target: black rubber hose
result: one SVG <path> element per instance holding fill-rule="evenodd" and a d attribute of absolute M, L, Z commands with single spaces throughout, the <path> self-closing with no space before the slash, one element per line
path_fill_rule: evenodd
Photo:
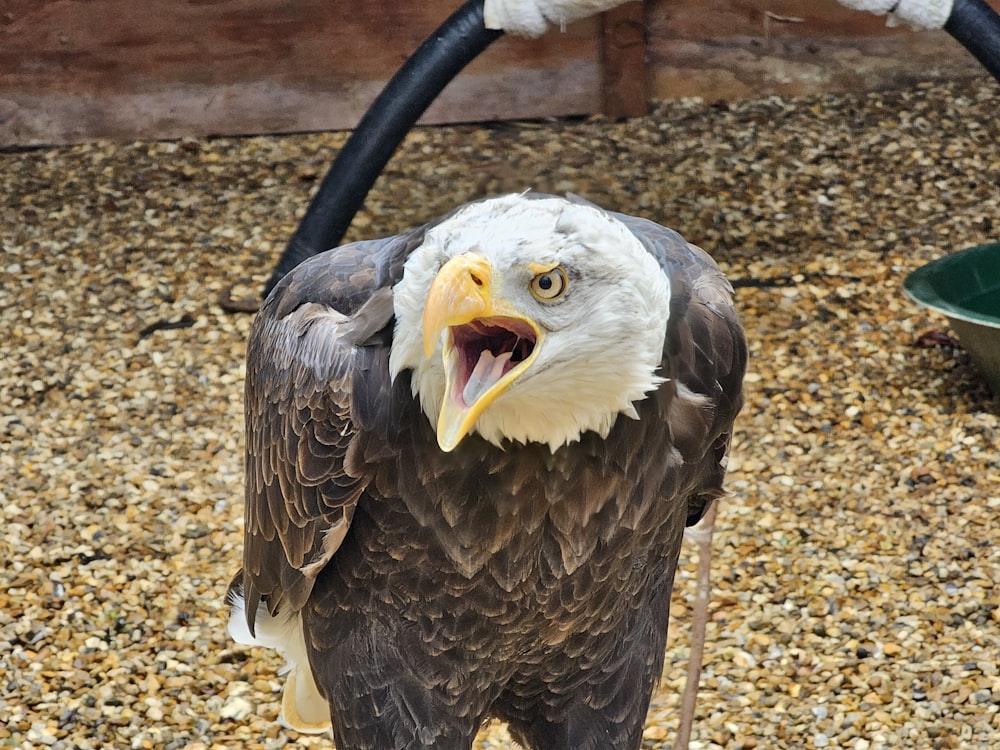
<path fill-rule="evenodd" d="M 468 0 L 439 27 L 400 68 L 373 103 L 337 156 L 293 235 L 286 246 L 265 288 L 265 296 L 283 276 L 304 260 L 339 244 L 373 184 L 407 133 L 444 88 L 470 62 L 503 33 L 485 28 L 482 0 Z"/>
<path fill-rule="evenodd" d="M 944 29 L 959 42 L 998 80 L 1000 80 L 1000 16 L 983 0 L 955 0 L 949 17 Z"/>

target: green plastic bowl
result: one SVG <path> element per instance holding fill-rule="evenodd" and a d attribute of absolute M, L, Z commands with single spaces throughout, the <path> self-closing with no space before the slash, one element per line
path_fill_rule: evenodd
<path fill-rule="evenodd" d="M 995 395 L 1000 396 L 1000 242 L 973 247 L 944 257 L 922 266 L 907 276 L 903 284 L 905 292 L 917 302 L 946 316 L 954 332 Z"/>

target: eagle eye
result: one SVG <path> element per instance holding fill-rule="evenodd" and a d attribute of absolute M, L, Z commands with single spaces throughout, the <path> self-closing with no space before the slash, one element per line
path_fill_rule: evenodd
<path fill-rule="evenodd" d="M 545 302 L 556 300 L 564 294 L 568 285 L 568 279 L 562 268 L 557 267 L 548 271 L 535 275 L 532 279 L 529 286 L 531 292 L 536 299 Z"/>

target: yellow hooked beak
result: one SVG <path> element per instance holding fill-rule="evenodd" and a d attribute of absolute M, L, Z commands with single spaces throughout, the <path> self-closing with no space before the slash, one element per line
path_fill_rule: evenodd
<path fill-rule="evenodd" d="M 446 452 L 452 451 L 468 433 L 484 410 L 500 396 L 535 360 L 543 334 L 536 324 L 495 291 L 493 267 L 484 257 L 474 253 L 467 253 L 450 260 L 442 267 L 433 281 L 426 300 L 423 318 L 423 337 L 425 356 L 432 357 L 440 342 L 446 375 L 446 389 L 436 428 L 439 447 Z"/>

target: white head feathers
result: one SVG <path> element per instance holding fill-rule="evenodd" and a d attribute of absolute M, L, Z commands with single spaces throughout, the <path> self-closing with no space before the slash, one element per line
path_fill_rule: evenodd
<path fill-rule="evenodd" d="M 634 405 L 663 381 L 655 372 L 662 358 L 670 300 L 669 281 L 655 259 L 623 224 L 598 208 L 557 198 L 530 198 L 514 194 L 471 204 L 427 232 L 424 243 L 409 256 L 402 279 L 394 289 L 396 327 L 390 362 L 393 377 L 411 368 L 413 392 L 433 425 L 444 397 L 445 375 L 440 349 L 428 358 L 424 356 L 422 322 L 424 303 L 436 273 L 448 260 L 466 253 L 478 253 L 492 265 L 494 293 L 532 320 L 543 333 L 536 359 L 479 417 L 472 430 L 498 446 L 504 440 L 546 443 L 553 451 L 590 430 L 607 435 L 620 414 L 636 418 Z M 555 302 L 540 301 L 528 288 L 536 268 L 559 265 L 568 280 L 566 293 Z"/>

